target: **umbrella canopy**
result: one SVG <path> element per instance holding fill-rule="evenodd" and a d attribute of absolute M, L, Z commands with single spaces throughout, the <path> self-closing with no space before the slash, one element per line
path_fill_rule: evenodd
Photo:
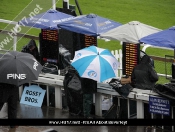
<path fill-rule="evenodd" d="M 142 42 L 146 44 L 149 44 L 155 46 L 162 47 L 171 48 L 175 49 L 175 26 L 171 27 L 168 29 L 161 31 L 157 33 L 152 34 L 148 36 L 144 37 L 140 39 L 140 42 Z"/>
<path fill-rule="evenodd" d="M 141 23 L 138 21 L 132 21 L 116 28 L 112 29 L 109 31 L 100 35 L 100 37 L 109 39 L 121 41 L 131 43 L 137 44 L 142 37 L 155 33 L 161 31 L 160 29 L 154 27 Z"/>
<path fill-rule="evenodd" d="M 97 46 L 91 46 L 86 48 L 85 48 L 75 52 L 75 54 L 74 59 L 73 59 L 71 64 L 78 72 L 81 77 L 88 78 L 99 82 L 103 82 L 103 81 L 113 77 L 116 77 L 116 75 L 115 73 L 118 68 L 119 63 L 118 62 L 114 56 L 113 56 L 109 50 L 96 47 Z"/>
<path fill-rule="evenodd" d="M 121 24 L 119 23 L 106 18 L 101 17 L 95 14 L 89 14 L 87 15 L 81 15 L 74 18 L 74 19 L 59 23 L 58 26 L 60 28 L 64 29 L 78 33 L 79 33 L 92 36 L 100 36 L 98 35 L 109 30 L 116 27 L 120 26 Z"/>
<path fill-rule="evenodd" d="M 42 65 L 37 61 L 36 60 L 33 55 L 26 53 L 19 52 L 15 51 L 11 51 L 6 53 L 0 58 L 0 83 L 4 83 L 11 84 L 18 86 L 22 84 L 27 83 L 33 80 L 37 80 L 40 72 L 41 72 L 42 68 Z"/>
<path fill-rule="evenodd" d="M 54 30 L 58 29 L 57 25 L 58 23 L 72 19 L 74 16 L 63 13 L 56 10 L 51 9 L 46 12 L 39 14 L 35 16 L 24 19 L 23 19 L 17 23 L 20 24 L 18 25 L 33 27 L 43 29 Z"/>

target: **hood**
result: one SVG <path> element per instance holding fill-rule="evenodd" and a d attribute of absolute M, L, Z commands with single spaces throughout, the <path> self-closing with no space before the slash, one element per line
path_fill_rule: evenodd
<path fill-rule="evenodd" d="M 142 61 L 140 62 L 145 64 L 146 63 L 150 63 L 150 57 L 148 55 L 144 55 L 141 60 Z"/>
<path fill-rule="evenodd" d="M 32 46 L 38 47 L 37 46 L 35 40 L 32 39 L 32 41 L 31 39 L 27 45 L 28 49 L 29 48 Z"/>

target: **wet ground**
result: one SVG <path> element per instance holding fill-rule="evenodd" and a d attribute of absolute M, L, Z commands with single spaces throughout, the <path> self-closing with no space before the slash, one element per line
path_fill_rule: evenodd
<path fill-rule="evenodd" d="M 170 132 L 168 131 L 158 129 L 150 128 L 140 126 L 134 127 L 136 126 L 56 126 L 52 127 L 44 126 L 19 126 L 18 128 L 14 128 L 2 127 L 1 125 L 0 130 L 0 132 L 91 132 L 89 131 L 96 132 Z"/>
<path fill-rule="evenodd" d="M 172 131 L 165 130 L 159 129 L 161 128 L 156 128 L 145 126 L 20 126 L 17 128 L 13 128 L 13 129 L 8 126 L 0 126 L 0 132 L 170 132 Z M 68 111 L 63 110 L 52 107 L 43 106 L 40 108 L 41 107 L 36 107 L 20 104 L 19 103 L 18 114 L 18 118 L 60 118 L 68 119 L 73 118 L 81 118 L 83 117 L 74 116 L 70 115 Z M 102 117 L 93 117 L 99 119 Z"/>

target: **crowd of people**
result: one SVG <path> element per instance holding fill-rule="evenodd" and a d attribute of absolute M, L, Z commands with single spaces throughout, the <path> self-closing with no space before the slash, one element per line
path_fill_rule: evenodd
<path fill-rule="evenodd" d="M 66 103 L 70 113 L 74 113 L 80 115 L 80 114 L 84 116 L 84 118 L 92 119 L 94 117 L 90 114 L 92 113 L 93 98 L 93 94 L 97 92 L 97 82 L 93 80 L 85 78 L 81 78 L 78 74 L 77 72 L 72 72 L 72 70 L 76 71 L 73 67 L 69 66 L 67 66 L 72 68 L 67 68 L 67 73 L 65 74 L 64 85 L 65 90 L 66 94 Z M 144 90 L 151 90 L 155 87 L 154 86 L 158 80 L 158 76 L 155 70 L 154 71 L 154 66 L 151 62 L 151 58 L 147 55 L 145 54 L 141 59 L 139 64 L 135 66 L 131 75 L 131 84 L 134 88 L 138 88 Z M 0 86 L 0 110 L 3 106 L 5 101 L 6 102 L 8 103 L 8 119 L 16 119 L 17 117 L 17 103 L 19 100 L 19 91 L 18 86 L 13 85 L 9 84 L 5 84 L 1 83 Z M 32 40 L 25 46 L 24 46 L 21 52 L 23 52 L 31 54 L 40 62 L 40 58 L 37 46 L 34 40 Z M 73 78 L 77 83 L 75 88 L 80 87 L 80 89 L 74 89 L 74 91 L 70 91 L 72 90 L 69 85 L 69 84 Z M 72 105 L 76 105 L 78 99 L 79 103 L 79 111 L 78 113 L 74 111 Z M 74 98 L 77 93 L 77 95 L 79 94 L 81 98 L 74 99 Z M 15 126 L 10 126 L 13 127 Z"/>

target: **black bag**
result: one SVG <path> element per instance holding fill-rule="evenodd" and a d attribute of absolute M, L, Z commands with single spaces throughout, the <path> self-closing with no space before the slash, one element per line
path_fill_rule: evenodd
<path fill-rule="evenodd" d="M 109 86 L 110 84 L 113 88 L 115 90 L 124 98 L 128 98 L 126 97 L 128 96 L 130 92 L 133 88 L 130 84 L 126 84 L 122 85 L 118 79 L 113 79 L 109 82 Z"/>
<path fill-rule="evenodd" d="M 175 84 L 171 83 L 166 83 L 168 84 L 156 84 L 154 87 L 153 91 L 154 91 L 162 96 L 166 98 L 174 101 L 175 99 Z"/>
<path fill-rule="evenodd" d="M 78 91 L 76 90 L 81 90 L 81 82 L 79 77 L 75 74 L 74 74 L 72 78 L 68 84 L 67 86 L 68 88 Z"/>

